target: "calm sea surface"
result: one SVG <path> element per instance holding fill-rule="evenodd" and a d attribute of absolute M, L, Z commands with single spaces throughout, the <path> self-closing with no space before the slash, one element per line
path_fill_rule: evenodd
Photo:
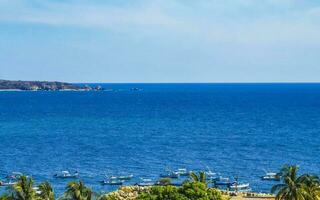
<path fill-rule="evenodd" d="M 105 174 L 134 174 L 136 178 L 131 183 L 139 181 L 139 177 L 147 177 L 156 178 L 166 168 L 186 168 L 195 170 L 206 169 L 207 165 L 214 171 L 229 177 L 239 176 L 240 181 L 249 182 L 254 191 L 269 191 L 272 182 L 262 182 L 259 178 L 265 171 L 276 171 L 285 163 L 299 164 L 302 172 L 320 173 L 320 84 L 103 84 L 104 87 L 113 90 L 101 92 L 0 92 L 0 178 L 13 171 L 19 171 L 33 176 L 36 182 L 47 180 L 52 183 L 57 193 L 62 193 L 68 180 L 53 179 L 53 175 L 62 170 L 78 170 L 82 179 L 96 191 L 107 191 L 115 188 L 98 184 Z M 142 91 L 132 91 L 134 87 L 142 88 Z"/>

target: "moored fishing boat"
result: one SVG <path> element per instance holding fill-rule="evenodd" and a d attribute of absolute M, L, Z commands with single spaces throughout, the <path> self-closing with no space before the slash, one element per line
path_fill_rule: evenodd
<path fill-rule="evenodd" d="M 221 177 L 219 177 L 215 180 L 214 180 L 213 184 L 214 182 L 214 185 L 229 186 L 232 184 L 233 183 L 231 183 L 229 178 L 220 176 Z"/>
<path fill-rule="evenodd" d="M 219 180 L 219 178 L 216 173 L 209 171 L 210 172 L 205 172 L 206 174 L 206 179 L 208 180 L 215 181 Z"/>
<path fill-rule="evenodd" d="M 180 174 L 176 172 L 172 171 L 168 171 L 162 174 L 160 174 L 160 177 L 165 178 L 179 178 Z"/>
<path fill-rule="evenodd" d="M 179 175 L 180 176 L 189 176 L 191 171 L 189 171 L 185 168 L 180 168 L 175 171 L 174 172 L 174 173 Z"/>
<path fill-rule="evenodd" d="M 113 175 L 107 176 L 106 177 L 107 180 L 121 180 L 125 181 L 130 180 L 134 177 L 133 176 L 132 174 L 128 175 L 124 175 L 118 176 Z"/>
<path fill-rule="evenodd" d="M 73 173 L 68 172 L 70 171 L 61 171 L 61 172 L 54 175 L 55 178 L 64 178 L 62 179 L 67 178 L 77 178 L 79 175 L 80 174 L 76 171 Z"/>
<path fill-rule="evenodd" d="M 207 180 L 216 181 L 219 179 L 219 178 L 215 172 L 211 171 L 211 170 L 207 165 L 207 171 L 205 171 L 206 177 Z"/>
<path fill-rule="evenodd" d="M 207 171 L 205 171 L 206 176 L 214 176 L 218 175 L 214 172 L 207 166 Z"/>
<path fill-rule="evenodd" d="M 23 173 L 19 172 L 13 172 L 5 177 L 8 179 L 11 179 L 16 180 L 20 178 L 22 175 L 23 177 Z"/>
<path fill-rule="evenodd" d="M 142 186 L 152 186 L 156 184 L 153 182 L 140 182 L 135 185 Z"/>
<path fill-rule="evenodd" d="M 6 182 L 0 181 L 0 187 L 10 186 L 14 186 L 13 185 L 17 183 L 15 182 L 10 182 L 12 181 Z"/>
<path fill-rule="evenodd" d="M 134 177 L 133 176 L 132 174 L 128 175 L 125 175 L 124 177 L 124 175 L 117 177 L 117 179 L 122 180 L 130 180 Z"/>
<path fill-rule="evenodd" d="M 117 180 L 119 178 L 116 176 L 112 175 L 110 176 L 106 176 L 106 179 L 111 180 Z"/>
<path fill-rule="evenodd" d="M 105 185 L 121 185 L 125 182 L 122 180 L 104 180 L 100 182 L 102 183 L 100 184 Z"/>
<path fill-rule="evenodd" d="M 230 188 L 229 186 L 230 190 L 234 190 L 239 191 L 243 190 L 248 189 L 250 188 L 250 184 L 248 183 L 243 183 L 241 184 L 236 182 L 234 183 L 231 185 L 230 184 Z"/>
<path fill-rule="evenodd" d="M 281 176 L 280 173 L 270 172 L 268 172 L 263 176 L 260 178 L 263 180 L 278 181 L 280 181 Z"/>
<path fill-rule="evenodd" d="M 135 185 L 142 186 L 151 186 L 155 185 L 155 183 L 152 179 L 148 178 L 140 178 L 141 180 L 141 182 L 135 184 Z"/>

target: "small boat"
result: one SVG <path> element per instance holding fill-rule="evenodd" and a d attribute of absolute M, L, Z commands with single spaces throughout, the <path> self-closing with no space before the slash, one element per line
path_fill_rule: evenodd
<path fill-rule="evenodd" d="M 281 175 L 278 173 L 270 172 L 268 172 L 263 176 L 260 178 L 263 180 L 278 181 L 280 181 Z"/>
<path fill-rule="evenodd" d="M 215 176 L 206 176 L 206 180 L 213 182 L 215 181 L 219 181 L 219 177 Z"/>
<path fill-rule="evenodd" d="M 205 172 L 206 176 L 206 179 L 209 180 L 214 181 L 219 180 L 219 177 L 217 177 L 217 174 L 211 171 L 206 171 L 208 172 Z"/>
<path fill-rule="evenodd" d="M 133 177 L 132 173 L 131 175 L 123 176 L 116 177 L 118 178 L 116 179 L 123 180 L 131 180 Z"/>
<path fill-rule="evenodd" d="M 100 182 L 102 183 L 100 184 L 105 185 L 122 185 L 124 181 L 122 180 L 104 180 Z"/>
<path fill-rule="evenodd" d="M 12 186 L 16 184 L 16 182 L 10 182 L 12 181 L 6 182 L 4 182 L 0 181 L 0 187 L 11 186 Z"/>
<path fill-rule="evenodd" d="M 179 178 L 180 174 L 176 172 L 169 171 L 163 174 L 160 174 L 160 177 L 165 178 Z"/>
<path fill-rule="evenodd" d="M 216 176 L 216 173 L 215 173 L 210 170 L 209 170 L 205 172 L 206 176 L 211 177 Z"/>
<path fill-rule="evenodd" d="M 112 175 L 110 176 L 106 176 L 106 179 L 109 180 L 131 180 L 133 177 L 132 173 L 131 175 L 127 175 L 117 176 Z"/>
<path fill-rule="evenodd" d="M 215 173 L 207 166 L 206 165 L 207 171 L 205 171 L 205 174 L 208 176 L 216 176 L 216 173 Z"/>
<path fill-rule="evenodd" d="M 141 91 L 143 89 L 135 87 L 130 89 L 132 90 L 130 91 Z"/>
<path fill-rule="evenodd" d="M 117 180 L 119 178 L 116 176 L 110 175 L 112 176 L 107 176 L 105 177 L 109 180 Z"/>
<path fill-rule="evenodd" d="M 207 181 L 208 180 L 215 181 L 219 179 L 219 177 L 217 177 L 217 173 L 216 173 L 212 171 L 211 170 L 207 165 L 207 171 L 205 171 Z"/>
<path fill-rule="evenodd" d="M 188 170 L 184 168 L 179 168 L 181 169 L 177 169 L 174 173 L 179 175 L 180 176 L 189 176 L 191 171 L 188 171 Z"/>
<path fill-rule="evenodd" d="M 76 178 L 80 175 L 79 174 L 76 170 L 73 174 L 68 171 L 61 171 L 61 172 L 54 175 L 54 177 L 59 178 Z"/>
<path fill-rule="evenodd" d="M 235 182 L 235 184 L 234 182 L 231 186 L 230 184 L 230 190 L 237 190 L 237 191 L 241 190 L 248 189 L 250 185 L 249 183 L 245 183 L 239 184 Z"/>
<path fill-rule="evenodd" d="M 19 172 L 12 172 L 11 174 L 6 176 L 7 179 L 11 179 L 16 180 L 20 178 L 22 175 L 23 177 L 23 173 Z"/>
<path fill-rule="evenodd" d="M 141 178 L 140 177 L 141 181 L 146 182 L 152 182 L 152 179 L 148 178 Z"/>
<path fill-rule="evenodd" d="M 141 183 L 137 183 L 136 185 L 141 186 L 152 186 L 156 184 L 153 182 L 139 182 Z"/>
<path fill-rule="evenodd" d="M 105 185 L 122 185 L 124 181 L 122 180 L 104 180 L 100 182 L 102 183 L 100 184 Z"/>
<path fill-rule="evenodd" d="M 217 178 L 214 182 L 215 185 L 224 185 L 228 186 L 232 184 L 230 181 L 230 179 L 225 177 L 224 177 L 221 176 Z"/>
<path fill-rule="evenodd" d="M 139 182 L 141 183 L 137 183 L 136 185 L 141 186 L 152 186 L 156 184 L 153 182 Z"/>
<path fill-rule="evenodd" d="M 151 186 L 155 185 L 155 182 L 151 181 L 153 180 L 149 178 L 140 178 L 141 180 L 141 182 L 135 184 L 135 185 L 142 186 Z"/>

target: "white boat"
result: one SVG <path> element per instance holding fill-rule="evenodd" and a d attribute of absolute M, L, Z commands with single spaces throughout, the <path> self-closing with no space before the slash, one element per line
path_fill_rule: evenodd
<path fill-rule="evenodd" d="M 250 187 L 250 184 L 249 183 L 245 183 L 239 184 L 235 183 L 229 187 L 231 188 L 229 189 L 234 190 L 241 190 L 246 189 Z"/>
<path fill-rule="evenodd" d="M 279 181 L 281 177 L 279 173 L 269 172 L 268 172 L 263 176 L 260 178 L 263 180 L 268 180 L 275 181 Z"/>
<path fill-rule="evenodd" d="M 0 187 L 11 186 L 12 186 L 16 184 L 16 182 L 10 182 L 12 181 L 6 182 L 4 182 L 0 181 Z"/>
<path fill-rule="evenodd" d="M 206 175 L 206 179 L 209 180 L 213 181 L 218 180 L 219 180 L 219 178 L 216 173 L 213 172 L 209 170 L 210 171 L 206 171 L 205 173 Z"/>
<path fill-rule="evenodd" d="M 177 169 L 174 173 L 179 175 L 180 176 L 189 176 L 190 175 L 190 171 L 188 171 L 188 170 L 184 168 L 179 168 L 181 169 Z"/>
<path fill-rule="evenodd" d="M 217 185 L 227 185 L 225 186 L 231 185 L 230 179 L 229 178 L 220 176 L 221 177 L 218 177 L 215 181 L 214 179 L 214 184 Z"/>
<path fill-rule="evenodd" d="M 129 180 L 133 178 L 133 175 L 131 174 L 132 175 L 122 176 L 117 177 L 117 179 L 122 180 Z"/>
<path fill-rule="evenodd" d="M 112 176 L 107 176 L 105 177 L 109 180 L 117 180 L 119 178 L 116 176 L 110 175 Z"/>
<path fill-rule="evenodd" d="M 73 174 L 68 171 L 61 171 L 61 172 L 54 175 L 54 177 L 59 178 L 76 178 L 80 175 L 79 174 L 76 170 Z"/>
<path fill-rule="evenodd" d="M 152 182 L 152 179 L 148 178 L 141 178 L 140 177 L 141 181 L 146 182 Z"/>
<path fill-rule="evenodd" d="M 152 186 L 156 184 L 152 182 L 139 182 L 141 183 L 137 183 L 136 185 L 141 186 Z"/>
<path fill-rule="evenodd" d="M 210 170 L 209 170 L 205 172 L 206 176 L 212 177 L 218 175 Z"/>
<path fill-rule="evenodd" d="M 179 178 L 180 174 L 176 172 L 172 171 L 168 171 L 162 174 L 160 174 L 160 177 L 165 178 Z"/>
<path fill-rule="evenodd" d="M 112 175 L 110 176 L 106 176 L 106 179 L 111 180 L 129 180 L 133 178 L 133 177 L 132 173 L 131 175 L 127 175 L 117 176 Z"/>
<path fill-rule="evenodd" d="M 207 171 L 205 171 L 207 181 L 208 180 L 217 180 L 218 178 L 216 173 L 212 171 L 211 170 L 207 165 Z"/>
<path fill-rule="evenodd" d="M 155 185 L 155 182 L 151 181 L 153 180 L 149 178 L 140 178 L 141 180 L 141 182 L 135 184 L 135 185 L 142 186 L 151 186 Z"/>
<path fill-rule="evenodd" d="M 7 179 L 12 179 L 16 180 L 20 178 L 22 175 L 23 177 L 23 173 L 19 172 L 12 172 L 11 174 L 6 176 Z"/>
<path fill-rule="evenodd" d="M 102 183 L 100 184 L 105 185 L 122 185 L 124 181 L 122 180 L 104 180 L 100 182 Z"/>

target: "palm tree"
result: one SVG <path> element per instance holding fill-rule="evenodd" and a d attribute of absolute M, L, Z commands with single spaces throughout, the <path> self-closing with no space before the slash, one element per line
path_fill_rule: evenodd
<path fill-rule="evenodd" d="M 44 182 L 39 185 L 39 192 L 38 197 L 42 200 L 54 200 L 54 193 L 53 189 L 50 184 L 49 182 Z"/>
<path fill-rule="evenodd" d="M 199 172 L 199 176 L 194 172 L 190 172 L 190 177 L 193 182 L 199 182 L 207 184 L 206 183 L 206 177 L 205 172 L 201 171 Z"/>
<path fill-rule="evenodd" d="M 12 191 L 12 195 L 13 199 L 18 200 L 34 200 L 36 195 L 35 196 L 36 192 L 33 188 L 33 180 L 31 177 L 21 176 L 20 177 L 15 185 L 13 185 Z"/>
<path fill-rule="evenodd" d="M 65 195 L 68 198 L 72 200 L 91 200 L 93 195 L 91 189 L 85 186 L 85 184 L 81 181 L 77 182 L 71 182 L 67 185 Z"/>
<path fill-rule="evenodd" d="M 275 199 L 278 200 L 304 200 L 308 199 L 309 196 L 306 190 L 306 186 L 305 184 L 306 178 L 303 176 L 298 177 L 297 172 L 299 168 L 298 166 L 290 166 L 286 165 L 282 168 L 281 173 L 283 183 L 279 184 L 273 186 L 271 190 L 272 193 L 277 193 Z"/>
<path fill-rule="evenodd" d="M 7 194 L 3 194 L 0 196 L 0 200 L 14 200 L 12 196 L 10 196 Z"/>
<path fill-rule="evenodd" d="M 304 184 L 305 190 L 307 195 L 306 198 L 308 200 L 320 200 L 320 181 L 318 176 L 311 175 L 307 174 L 305 174 L 300 177 L 301 182 L 305 183 Z"/>

